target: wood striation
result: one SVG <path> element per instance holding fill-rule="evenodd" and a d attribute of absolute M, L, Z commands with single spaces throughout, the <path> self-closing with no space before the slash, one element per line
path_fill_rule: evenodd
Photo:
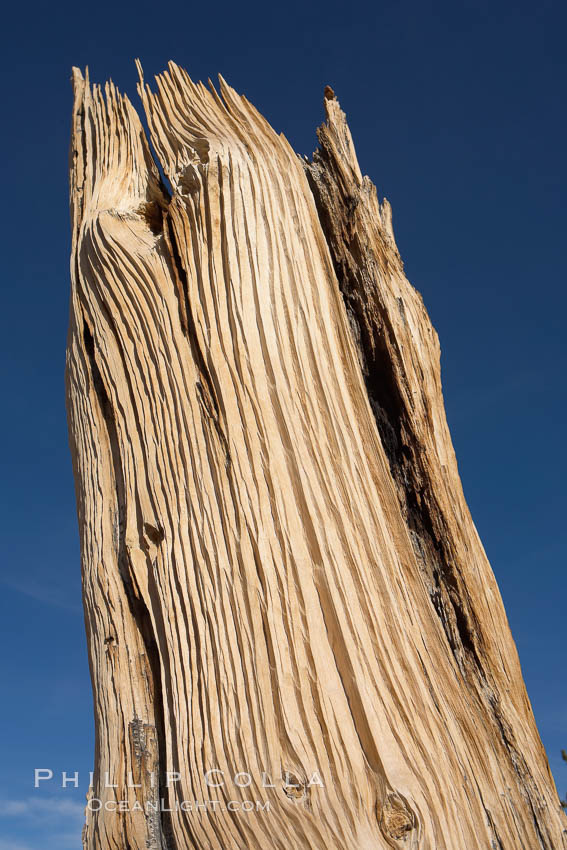
<path fill-rule="evenodd" d="M 220 91 L 194 82 L 172 62 L 153 90 L 139 82 L 152 144 L 170 187 L 165 188 L 137 113 L 111 83 L 102 90 L 74 71 L 75 98 L 71 155 L 72 287 L 67 366 L 67 399 L 81 538 L 84 602 L 95 705 L 96 737 L 94 800 L 128 800 L 129 812 L 86 812 L 85 850 L 253 850 L 301 848 L 562 848 L 565 824 L 532 714 L 499 592 L 464 500 L 442 401 L 438 341 L 418 293 L 407 282 L 393 236 L 390 207 L 360 173 L 346 120 L 330 87 L 324 92 L 327 118 L 313 162 L 303 162 L 248 101 L 220 79 Z M 270 804 L 270 811 L 229 811 L 227 802 L 249 800 Z M 204 779 L 211 768 L 223 771 L 226 785 L 212 788 Z M 184 800 L 210 804 L 198 814 L 175 810 Z M 243 771 L 252 776 L 249 787 L 239 787 L 232 778 Z"/>

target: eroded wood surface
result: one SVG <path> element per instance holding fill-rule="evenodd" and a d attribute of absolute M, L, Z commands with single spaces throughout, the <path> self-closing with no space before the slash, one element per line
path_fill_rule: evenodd
<path fill-rule="evenodd" d="M 565 823 L 531 711 L 500 595 L 464 499 L 442 402 L 438 341 L 420 297 L 404 277 L 387 202 L 379 204 L 373 184 L 360 173 L 346 120 L 331 90 L 326 91 L 327 122 L 319 130 L 320 147 L 311 162 L 303 162 L 248 101 L 221 80 L 219 92 L 193 81 L 173 63 L 152 90 L 141 81 L 140 91 L 153 145 L 172 191 L 163 186 L 136 109 L 109 83 L 103 91 L 74 71 L 75 102 L 71 162 L 73 240 L 71 313 L 67 363 L 68 413 L 77 487 L 85 610 L 94 693 L 97 743 L 93 799 L 128 801 L 129 812 L 88 812 L 83 844 L 87 850 L 223 850 L 395 848 L 563 848 Z M 227 811 L 227 801 L 269 801 L 270 811 Z M 195 813 L 174 810 L 182 801 L 220 802 Z M 224 772 L 225 786 L 213 787 L 205 781 L 211 768 Z M 248 788 L 232 781 L 242 771 L 252 776 Z M 163 800 L 168 811 L 152 812 L 152 804 Z M 181 777 L 167 788 L 168 771 Z"/>

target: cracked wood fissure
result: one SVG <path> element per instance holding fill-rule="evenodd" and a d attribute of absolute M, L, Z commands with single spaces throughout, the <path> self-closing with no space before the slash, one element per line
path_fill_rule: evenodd
<path fill-rule="evenodd" d="M 498 588 L 466 506 L 443 408 L 438 341 L 420 297 L 406 280 L 394 239 L 389 206 L 360 172 L 345 117 L 331 91 L 326 90 L 326 118 L 312 162 L 302 161 L 247 100 L 220 79 L 220 91 L 195 83 L 173 62 L 152 91 L 141 79 L 139 88 L 153 146 L 172 192 L 163 183 L 137 112 L 111 83 L 103 91 L 74 70 L 75 97 L 71 153 L 72 289 L 67 361 L 67 398 L 81 540 L 84 600 L 96 724 L 95 778 L 83 838 L 85 850 L 214 850 L 422 848 L 565 848 L 564 819 L 532 714 Z M 232 781 L 241 773 L 251 776 L 246 788 Z"/>

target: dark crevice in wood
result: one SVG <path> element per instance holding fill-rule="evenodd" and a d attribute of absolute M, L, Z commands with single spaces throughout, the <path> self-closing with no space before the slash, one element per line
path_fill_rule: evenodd
<path fill-rule="evenodd" d="M 442 516 L 419 456 L 423 450 L 414 434 L 403 390 L 405 378 L 398 351 L 398 343 L 388 310 L 381 297 L 376 258 L 370 257 L 360 243 L 354 216 L 358 201 L 336 167 L 333 153 L 326 143 L 324 129 L 319 132 L 320 147 L 314 154 L 312 163 L 304 163 L 307 178 L 312 191 L 324 235 L 329 247 L 359 358 L 369 398 L 378 430 L 397 488 L 400 505 L 418 555 L 430 577 L 429 593 L 459 667 L 466 674 L 463 658 L 470 658 L 482 677 L 482 664 L 475 638 L 474 614 L 467 602 L 464 582 L 460 579 L 448 541 L 450 536 L 442 526 Z"/>

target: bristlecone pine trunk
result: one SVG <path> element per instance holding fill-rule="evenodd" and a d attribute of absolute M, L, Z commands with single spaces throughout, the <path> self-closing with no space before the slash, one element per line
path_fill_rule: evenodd
<path fill-rule="evenodd" d="M 251 104 L 220 79 L 220 92 L 193 81 L 172 63 L 153 93 L 141 80 L 139 88 L 153 145 L 173 193 L 164 186 L 137 111 L 110 83 L 103 91 L 74 71 L 75 98 L 71 154 L 72 288 L 67 364 L 68 413 L 77 489 L 85 609 L 96 718 L 95 776 L 83 836 L 87 850 L 367 850 L 385 848 L 532 850 L 565 847 L 565 822 L 534 720 L 497 585 L 465 503 L 442 401 L 439 343 L 419 295 L 406 280 L 392 231 L 390 208 L 360 171 L 343 111 L 330 88 L 325 91 L 326 122 L 318 131 L 320 145 L 311 162 L 300 159 Z"/>

